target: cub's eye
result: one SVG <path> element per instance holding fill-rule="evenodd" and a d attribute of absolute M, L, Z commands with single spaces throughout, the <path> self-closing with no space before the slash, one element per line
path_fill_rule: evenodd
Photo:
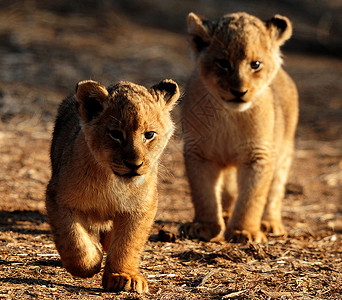
<path fill-rule="evenodd" d="M 114 140 L 121 142 L 124 140 L 124 136 L 122 131 L 118 130 L 109 130 L 109 136 Z"/>
<path fill-rule="evenodd" d="M 154 138 L 156 133 L 153 131 L 149 131 L 144 133 L 144 137 L 146 140 L 150 140 Z"/>
<path fill-rule="evenodd" d="M 224 59 L 217 59 L 216 61 L 216 65 L 221 69 L 225 71 L 231 71 L 232 69 L 231 63 L 228 60 Z"/>
<path fill-rule="evenodd" d="M 261 65 L 261 62 L 259 61 L 254 61 L 250 63 L 250 65 L 253 70 L 257 70 L 260 69 Z"/>

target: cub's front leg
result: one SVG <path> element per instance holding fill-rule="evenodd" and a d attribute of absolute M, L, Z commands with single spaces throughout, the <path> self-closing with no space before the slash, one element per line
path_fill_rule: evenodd
<path fill-rule="evenodd" d="M 152 207 L 145 207 L 143 212 L 129 213 L 121 213 L 116 215 L 114 219 L 114 225 L 112 233 L 110 246 L 108 251 L 106 263 L 102 281 L 104 289 L 117 292 L 120 291 L 134 291 L 140 293 L 149 291 L 147 282 L 139 272 L 139 264 L 141 253 L 146 242 L 155 216 L 157 205 L 153 203 Z"/>
<path fill-rule="evenodd" d="M 192 201 L 194 205 L 195 213 L 194 221 L 183 225 L 179 231 L 183 232 L 187 237 L 200 239 L 206 241 L 216 241 L 224 239 L 225 224 L 222 213 L 221 194 L 222 169 L 220 165 L 212 161 L 202 159 L 188 152 L 185 156 L 186 169 L 191 189 Z"/>
<path fill-rule="evenodd" d="M 288 175 L 292 160 L 293 150 L 293 144 L 290 144 L 284 152 L 282 156 L 278 158 L 274 172 L 273 180 L 270 189 L 267 202 L 262 220 L 262 227 L 265 232 L 270 232 L 276 235 L 284 235 L 286 232 L 283 225 L 282 221 L 281 212 L 281 206 L 283 198 L 285 194 L 285 187 Z"/>
<path fill-rule="evenodd" d="M 54 193 L 48 190 L 46 206 L 50 225 L 55 243 L 58 251 L 61 257 L 62 262 L 65 267 L 72 275 L 84 278 L 91 277 L 96 273 L 100 272 L 103 255 L 102 248 L 99 242 L 99 234 L 90 230 L 85 216 L 63 206 L 58 205 L 55 201 Z"/>
<path fill-rule="evenodd" d="M 239 194 L 226 235 L 227 240 L 238 242 L 244 242 L 248 241 L 263 242 L 268 241 L 265 235 L 261 230 L 261 222 L 272 178 L 274 161 L 271 154 L 265 153 L 253 153 L 246 156 L 250 159 L 244 160 L 244 163 L 239 166 L 238 175 L 238 186 Z"/>

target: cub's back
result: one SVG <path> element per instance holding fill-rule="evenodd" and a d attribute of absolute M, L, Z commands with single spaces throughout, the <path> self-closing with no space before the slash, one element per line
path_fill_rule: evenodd
<path fill-rule="evenodd" d="M 272 91 L 275 111 L 275 121 L 276 119 L 275 128 L 275 144 L 281 147 L 281 140 L 292 143 L 294 136 L 296 128 L 298 117 L 298 94 L 296 86 L 294 82 L 287 72 L 280 68 L 277 74 L 273 80 L 270 86 Z"/>
<path fill-rule="evenodd" d="M 69 151 L 70 147 L 74 144 L 75 140 L 81 129 L 80 124 L 80 120 L 78 116 L 78 108 L 76 100 L 74 96 L 70 96 L 61 103 L 59 107 L 54 129 L 53 133 L 53 137 L 50 151 L 52 167 L 52 174 L 53 176 L 58 173 L 61 164 L 64 156 L 63 153 Z"/>

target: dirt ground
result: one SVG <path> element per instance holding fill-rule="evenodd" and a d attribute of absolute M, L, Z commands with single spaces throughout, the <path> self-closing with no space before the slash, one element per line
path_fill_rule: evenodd
<path fill-rule="evenodd" d="M 339 0 L 322 1 L 312 0 L 292 1 L 180 1 L 111 1 L 107 0 L 95 1 L 24 1 L 2 0 L 0 4 L 0 277 L 0 299 L 279 299 L 342 299 L 342 95 L 341 26 L 342 6 Z M 284 237 L 270 237 L 266 244 L 207 243 L 182 239 L 177 235 L 179 224 L 192 220 L 193 210 L 183 164 L 181 135 L 177 109 L 174 116 L 178 129 L 163 158 L 159 189 L 160 203 L 155 223 L 141 260 L 141 271 L 148 279 L 150 291 L 147 295 L 106 293 L 101 288 L 101 274 L 86 280 L 73 278 L 62 266 L 53 242 L 45 214 L 44 193 L 50 175 L 49 148 L 51 133 L 58 103 L 66 96 L 73 93 L 76 82 L 86 79 L 98 80 L 107 85 L 118 80 L 128 80 L 149 86 L 165 78 L 174 78 L 183 89 L 193 66 L 186 40 L 185 17 L 191 10 L 214 18 L 228 12 L 246 10 L 263 18 L 279 13 L 289 16 L 294 23 L 294 37 L 285 49 L 285 68 L 296 81 L 300 95 L 300 120 L 297 133 L 295 158 L 283 207 L 283 216 L 288 235 Z M 160 234 L 160 230 L 175 233 L 175 239 L 169 242 Z"/>

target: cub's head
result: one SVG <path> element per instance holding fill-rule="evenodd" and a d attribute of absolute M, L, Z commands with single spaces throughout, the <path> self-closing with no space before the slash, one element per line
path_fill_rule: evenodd
<path fill-rule="evenodd" d="M 292 27 L 290 21 L 285 17 L 277 15 L 268 21 L 264 22 L 253 16 L 243 13 L 237 13 L 226 15 L 216 21 L 211 21 L 201 18 L 193 13 L 189 13 L 187 22 L 191 45 L 200 75 L 209 92 L 216 98 L 225 102 L 227 107 L 241 111 L 248 109 L 257 98 L 270 83 L 280 67 L 282 61 L 279 47 L 292 35 Z"/>
<path fill-rule="evenodd" d="M 148 90 L 144 87 L 130 82 L 119 82 L 107 89 L 98 82 L 89 80 L 79 82 L 76 89 L 76 99 L 78 103 L 82 129 L 88 146 L 99 165 L 112 171 L 115 175 L 129 178 L 146 174 L 152 165 L 156 163 L 174 130 L 170 116 L 170 112 L 179 97 L 179 87 L 173 80 L 164 80 Z"/>

